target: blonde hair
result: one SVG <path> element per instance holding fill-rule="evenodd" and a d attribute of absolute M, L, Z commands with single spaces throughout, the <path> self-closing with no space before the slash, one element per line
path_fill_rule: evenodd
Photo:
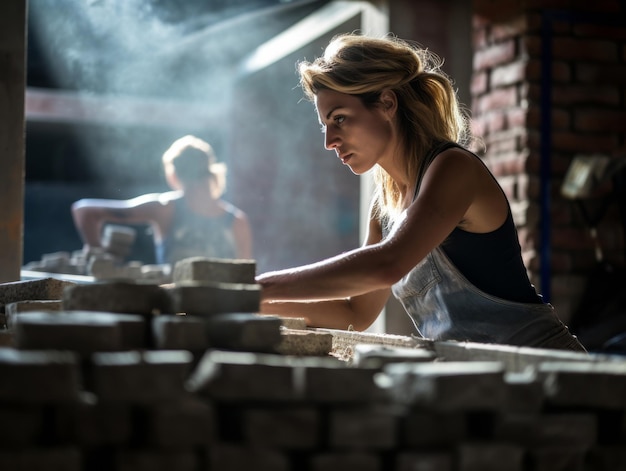
<path fill-rule="evenodd" d="M 301 61 L 298 65 L 301 86 L 307 98 L 312 101 L 319 90 L 327 89 L 360 97 L 366 107 L 374 107 L 379 104 L 381 92 L 391 90 L 396 94 L 398 102 L 397 116 L 402 143 L 406 149 L 405 172 L 413 181 L 417 181 L 420 166 L 426 154 L 439 141 L 452 141 L 468 146 L 470 136 L 467 115 L 460 105 L 450 79 L 440 69 L 442 62 L 436 55 L 427 50 L 390 35 L 380 38 L 369 37 L 356 34 L 343 34 L 334 37 L 326 48 L 323 56 L 311 62 Z M 375 166 L 374 177 L 377 184 L 374 207 L 383 215 L 396 213 L 401 207 L 402 196 L 399 187 L 381 167 Z"/>
<path fill-rule="evenodd" d="M 164 153 L 162 157 L 166 179 L 170 183 L 178 181 L 184 187 L 191 185 L 200 180 L 210 176 L 213 181 L 214 185 L 213 197 L 217 198 L 223 194 L 226 184 L 226 165 L 218 161 L 213 149 L 209 143 L 197 137 L 191 135 L 187 135 L 174 141 Z"/>

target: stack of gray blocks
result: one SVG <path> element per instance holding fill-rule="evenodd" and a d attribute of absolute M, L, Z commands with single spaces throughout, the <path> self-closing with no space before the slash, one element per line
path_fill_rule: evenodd
<path fill-rule="evenodd" d="M 5 346 L 0 348 L 0 470 L 135 471 L 336 471 L 502 471 L 597 471 L 626 469 L 626 359 L 621 357 L 455 342 L 422 342 L 414 348 L 356 344 L 350 362 L 332 356 L 327 345 L 311 354 L 285 346 L 285 339 L 305 342 L 307 332 L 326 340 L 348 333 L 316 330 L 276 317 L 258 315 L 261 288 L 254 282 L 255 263 L 250 260 L 216 260 L 195 258 L 178 263 L 174 271 L 174 282 L 168 285 L 114 281 L 84 284 L 48 279 L 0 284 L 0 302 L 7 326 L 0 337 Z"/>

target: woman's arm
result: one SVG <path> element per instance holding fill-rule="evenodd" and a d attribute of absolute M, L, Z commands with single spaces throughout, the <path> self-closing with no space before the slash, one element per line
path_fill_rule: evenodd
<path fill-rule="evenodd" d="M 160 200 L 160 194 L 149 194 L 126 200 L 98 199 L 82 199 L 72 203 L 71 210 L 75 226 L 85 245 L 98 248 L 101 244 L 101 233 L 104 223 L 149 224 L 160 226 L 164 205 Z"/>
<path fill-rule="evenodd" d="M 424 176 L 418 198 L 407 208 L 404 218 L 386 239 L 319 262 L 304 266 L 267 273 L 259 276 L 257 280 L 262 286 L 262 301 L 324 300 L 349 298 L 370 292 L 387 289 L 405 275 L 448 236 L 457 225 L 479 232 L 496 229 L 495 223 L 491 228 L 491 205 L 498 204 L 498 217 L 501 223 L 506 215 L 506 203 L 502 194 L 496 203 L 491 203 L 485 187 L 497 188 L 497 184 L 476 157 L 462 150 L 452 149 L 441 153 L 429 167 Z"/>

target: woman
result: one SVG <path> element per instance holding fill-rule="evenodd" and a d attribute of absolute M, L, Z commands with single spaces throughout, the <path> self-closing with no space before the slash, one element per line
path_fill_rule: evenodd
<path fill-rule="evenodd" d="M 261 274 L 256 279 L 262 286 L 262 313 L 306 317 L 314 327 L 363 330 L 373 323 L 392 292 L 400 300 L 421 335 L 436 340 L 459 340 L 585 351 L 580 343 L 557 318 L 551 305 L 543 302 L 531 284 L 521 258 L 521 251 L 507 197 L 481 159 L 463 147 L 469 140 L 468 125 L 451 84 L 431 54 L 397 38 L 371 38 L 351 34 L 334 37 L 321 58 L 299 64 L 300 82 L 307 97 L 315 104 L 327 147 L 357 175 L 373 170 L 377 187 L 371 206 L 368 233 L 363 247 L 310 265 Z"/>
<path fill-rule="evenodd" d="M 194 136 L 188 135 L 175 141 L 165 152 L 162 157 L 166 180 L 172 191 L 142 195 L 128 200 L 82 199 L 72 204 L 72 213 L 76 227 L 85 243 L 85 248 L 100 246 L 102 226 L 106 223 L 149 224 L 152 228 L 156 251 L 156 263 L 173 265 L 178 261 L 188 257 L 201 256 L 219 258 L 235 258 L 248 259 L 252 257 L 251 232 L 247 216 L 244 212 L 221 198 L 225 185 L 226 166 L 217 160 L 210 144 Z"/>

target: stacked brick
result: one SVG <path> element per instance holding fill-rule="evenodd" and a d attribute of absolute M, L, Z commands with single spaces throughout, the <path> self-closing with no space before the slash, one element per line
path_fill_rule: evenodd
<path fill-rule="evenodd" d="M 319 471 L 354 469 L 378 471 L 613 470 L 626 468 L 626 359 L 616 357 L 497 346 L 380 337 L 352 332 L 306 329 L 301 321 L 257 315 L 259 292 L 253 281 L 254 267 L 248 262 L 227 263 L 191 258 L 170 286 L 124 282 L 77 284 L 50 279 L 0 284 L 0 303 L 8 313 L 10 345 L 0 349 L 0 470 L 140 471 L 295 470 Z M 340 359 L 330 354 L 330 337 L 344 347 L 351 341 L 352 357 Z M 59 309 L 6 310 L 8 306 L 23 302 L 35 307 L 38 303 L 59 302 Z M 294 348 L 298 341 L 306 343 L 307 333 L 316 336 L 315 347 Z M 288 337 L 295 343 L 288 347 L 282 342 Z"/>
<path fill-rule="evenodd" d="M 472 119 L 475 133 L 484 138 L 485 149 L 484 158 L 503 186 L 511 201 L 526 263 L 534 283 L 540 287 L 542 239 L 542 207 L 548 204 L 550 231 L 551 300 L 559 309 L 560 314 L 566 321 L 578 305 L 586 282 L 596 265 L 594 241 L 576 206 L 559 193 L 566 171 L 575 156 L 601 154 L 614 159 L 625 154 L 626 138 L 626 101 L 622 90 L 626 72 L 624 3 L 611 1 L 577 2 L 555 0 L 525 2 L 480 0 L 474 2 L 473 28 L 474 64 L 472 84 Z M 598 233 L 605 258 L 616 265 L 623 265 L 624 237 L 617 208 L 613 205 L 599 226 Z M 600 207 L 599 198 L 611 189 L 604 188 L 589 204 L 594 217 Z M 541 165 L 549 165 L 548 181 L 541 185 Z M 542 162 L 542 144 L 550 142 L 548 162 Z M 547 53 L 551 78 L 549 83 L 542 62 Z M 550 102 L 542 108 L 544 97 L 550 97 Z"/>

